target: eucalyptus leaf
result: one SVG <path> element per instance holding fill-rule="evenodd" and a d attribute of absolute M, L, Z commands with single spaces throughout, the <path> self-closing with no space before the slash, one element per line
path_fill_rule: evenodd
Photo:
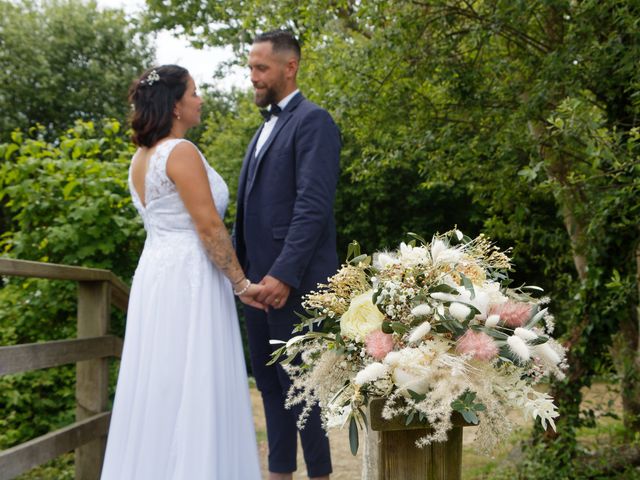
<path fill-rule="evenodd" d="M 354 264 L 352 265 L 357 265 L 361 263 L 368 265 L 371 263 L 371 259 L 368 255 L 364 254 L 362 254 L 353 258 L 349 263 Z"/>
<path fill-rule="evenodd" d="M 532 346 L 535 346 L 543 344 L 548 342 L 550 338 L 544 335 L 540 335 L 536 338 L 531 340 L 527 340 L 527 342 L 526 343 Z"/>
<path fill-rule="evenodd" d="M 461 272 L 457 272 L 460 277 L 461 277 L 463 284 L 464 288 L 468 290 L 470 293 L 470 298 L 472 301 L 475 297 L 475 290 L 473 284 L 469 278 Z M 481 313 L 477 310 L 478 309 L 474 307 L 474 309 L 478 312 L 476 313 Z"/>
<path fill-rule="evenodd" d="M 509 335 L 503 332 L 497 330 L 493 328 L 486 327 L 482 326 L 480 330 L 490 336 L 496 339 L 503 340 L 507 340 L 509 336 Z"/>
<path fill-rule="evenodd" d="M 424 245 L 427 245 L 428 243 L 425 239 L 416 233 L 412 232 L 408 232 L 407 235 L 414 238 Z"/>
<path fill-rule="evenodd" d="M 417 403 L 421 402 L 422 401 L 426 398 L 426 394 L 420 394 L 410 389 L 407 389 L 407 391 L 410 395 L 413 400 Z"/>
<path fill-rule="evenodd" d="M 407 416 L 405 420 L 405 424 L 406 426 L 410 425 L 414 418 L 415 414 L 415 410 L 413 410 Z"/>
<path fill-rule="evenodd" d="M 468 423 L 477 424 L 479 423 L 479 420 L 475 412 L 468 410 L 464 410 L 460 412 L 464 418 Z"/>
<path fill-rule="evenodd" d="M 368 427 L 368 421 L 367 416 L 365 412 L 362 408 L 358 407 L 358 412 L 362 418 L 365 428 L 368 432 L 369 425 Z"/>
<path fill-rule="evenodd" d="M 456 289 L 446 284 L 439 284 L 439 285 L 432 287 L 429 289 L 429 293 L 445 293 L 458 295 L 459 293 Z"/>
<path fill-rule="evenodd" d="M 527 322 L 526 327 L 530 328 L 536 325 L 545 315 L 548 311 L 548 308 L 544 308 L 539 311 Z"/>
<path fill-rule="evenodd" d="M 286 351 L 286 345 L 283 346 L 277 349 L 271 354 L 271 358 L 266 364 L 267 366 L 275 364 L 278 360 Z"/>
<path fill-rule="evenodd" d="M 403 335 L 408 332 L 409 328 L 405 323 L 399 322 L 395 321 L 397 322 L 391 322 L 391 328 L 393 332 L 399 334 L 399 335 Z"/>
<path fill-rule="evenodd" d="M 348 245 L 347 256 L 347 262 L 351 264 L 353 259 L 359 257 L 361 254 L 360 246 L 358 242 L 354 240 Z"/>
<path fill-rule="evenodd" d="M 353 456 L 357 455 L 359 444 L 358 431 L 358 427 L 354 416 L 352 415 L 350 420 L 349 429 L 349 435 L 350 449 Z"/>

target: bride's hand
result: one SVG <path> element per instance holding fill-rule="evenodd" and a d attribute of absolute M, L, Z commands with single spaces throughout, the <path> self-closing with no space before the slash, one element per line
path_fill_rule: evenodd
<path fill-rule="evenodd" d="M 268 306 L 254 299 L 256 296 L 260 295 L 265 287 L 259 284 L 254 284 L 252 283 L 249 287 L 246 292 L 239 296 L 240 300 L 245 304 L 253 307 L 259 309 L 266 311 L 268 310 Z"/>

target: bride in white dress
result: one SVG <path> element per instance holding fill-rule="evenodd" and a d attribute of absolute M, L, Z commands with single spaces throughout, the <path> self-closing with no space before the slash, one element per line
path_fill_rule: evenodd
<path fill-rule="evenodd" d="M 183 67 L 168 65 L 146 72 L 131 86 L 133 141 L 140 147 L 132 159 L 129 175 L 129 184 L 135 206 L 143 219 L 147 237 L 132 284 L 122 358 L 102 475 L 103 480 L 251 480 L 261 478 L 241 339 L 232 291 L 244 302 L 262 308 L 254 299 L 262 287 L 249 283 L 237 261 L 230 238 L 221 219 L 228 203 L 228 187 L 194 145 L 182 138 L 186 131 L 200 122 L 201 100 L 191 77 Z"/>

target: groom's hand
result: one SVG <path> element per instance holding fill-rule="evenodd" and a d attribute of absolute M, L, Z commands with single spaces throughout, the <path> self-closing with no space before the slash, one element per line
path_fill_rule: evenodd
<path fill-rule="evenodd" d="M 286 303 L 291 290 L 289 286 L 272 276 L 266 275 L 259 284 L 264 286 L 264 288 L 260 294 L 255 298 L 259 302 L 277 309 L 282 308 Z"/>

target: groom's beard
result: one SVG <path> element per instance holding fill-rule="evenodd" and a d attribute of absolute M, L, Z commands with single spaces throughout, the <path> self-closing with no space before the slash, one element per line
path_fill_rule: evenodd
<path fill-rule="evenodd" d="M 268 88 L 261 93 L 263 94 L 259 94 L 257 90 L 254 93 L 254 102 L 258 107 L 263 108 L 267 107 L 268 105 L 277 103 L 277 94 L 273 88 Z"/>

